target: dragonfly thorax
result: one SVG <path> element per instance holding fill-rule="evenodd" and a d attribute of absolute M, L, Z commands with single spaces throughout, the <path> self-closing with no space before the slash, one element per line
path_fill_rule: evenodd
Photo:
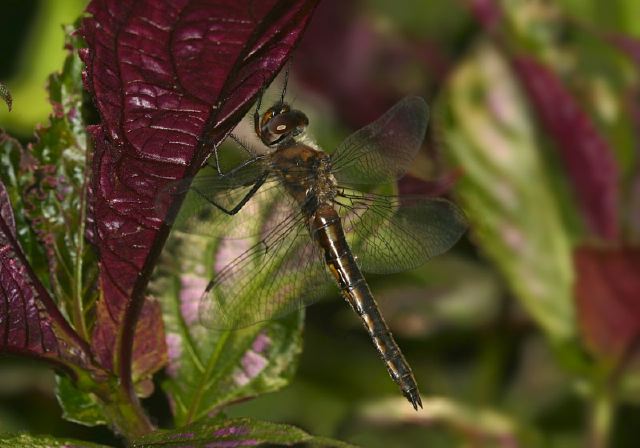
<path fill-rule="evenodd" d="M 329 155 L 302 142 L 297 142 L 290 146 L 278 148 L 271 156 L 273 168 L 280 177 L 287 190 L 296 200 L 300 204 L 314 208 L 316 205 L 332 201 L 336 194 L 337 183 L 331 172 L 331 163 Z"/>

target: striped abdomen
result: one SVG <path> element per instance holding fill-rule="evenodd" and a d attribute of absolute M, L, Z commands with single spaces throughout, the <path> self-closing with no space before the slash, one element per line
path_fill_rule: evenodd
<path fill-rule="evenodd" d="M 323 251 L 328 268 L 336 280 L 343 296 L 360 317 L 378 352 L 385 363 L 392 378 L 399 386 L 405 396 L 415 408 L 422 406 L 417 385 L 410 367 L 401 352 L 380 312 L 366 281 L 356 262 L 346 241 L 340 218 L 332 206 L 324 204 L 320 206 L 310 218 L 310 229 L 311 235 Z"/>

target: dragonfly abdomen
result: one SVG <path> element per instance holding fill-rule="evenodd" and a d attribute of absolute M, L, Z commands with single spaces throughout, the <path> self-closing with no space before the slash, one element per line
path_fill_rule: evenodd
<path fill-rule="evenodd" d="M 320 206 L 310 218 L 310 229 L 311 235 L 323 251 L 328 269 L 334 277 L 345 299 L 360 317 L 378 352 L 385 363 L 391 377 L 399 386 L 405 396 L 415 408 L 422 405 L 417 385 L 411 369 L 400 350 L 382 316 L 369 287 L 347 243 L 339 216 L 333 207 L 325 204 Z"/>

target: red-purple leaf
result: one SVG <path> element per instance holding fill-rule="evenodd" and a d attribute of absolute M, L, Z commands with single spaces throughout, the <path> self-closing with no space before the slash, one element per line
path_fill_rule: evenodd
<path fill-rule="evenodd" d="M 12 354 L 42 359 L 73 370 L 72 366 L 79 367 L 90 366 L 85 345 L 68 325 L 43 287 L 33 273 L 25 260 L 16 238 L 15 220 L 4 184 L 0 181 L 0 353 Z"/>
<path fill-rule="evenodd" d="M 599 237 L 609 240 L 615 240 L 619 233 L 618 221 L 619 179 L 619 170 L 610 147 L 598 131 L 590 118 L 580 106 L 559 79 L 549 68 L 529 56 L 514 56 L 512 60 L 514 69 L 521 81 L 544 128 L 556 143 L 581 207 L 582 212 L 591 230 Z"/>
<path fill-rule="evenodd" d="M 636 152 L 635 171 L 632 179 L 630 185 L 629 204 L 627 213 L 630 229 L 632 235 L 631 239 L 636 241 L 640 239 L 640 148 L 640 89 L 634 89 L 627 97 L 628 108 L 630 113 L 634 131 Z"/>
<path fill-rule="evenodd" d="M 398 181 L 398 190 L 401 195 L 424 195 L 436 197 L 450 193 L 457 181 L 463 174 L 460 169 L 455 169 L 445 173 L 440 177 L 434 180 L 424 180 L 408 174 Z"/>
<path fill-rule="evenodd" d="M 167 362 L 167 352 L 160 306 L 158 302 L 146 300 L 140 316 L 133 342 L 133 363 L 132 372 L 134 376 L 134 382 L 142 381 L 148 378 Z M 103 300 L 97 303 L 97 321 L 101 323 L 92 334 L 92 342 L 95 355 L 101 365 L 109 370 L 113 370 L 113 348 L 109 346 L 117 336 L 119 323 L 109 314 L 107 302 Z"/>
<path fill-rule="evenodd" d="M 119 365 L 123 383 L 128 387 L 135 325 L 142 310 L 146 285 L 169 230 L 157 216 L 155 199 L 158 191 L 175 179 L 194 174 L 204 160 L 250 108 L 252 101 L 266 83 L 272 80 L 293 49 L 318 0 L 277 1 L 231 0 L 182 0 L 176 1 L 138 0 L 92 0 L 87 10 L 93 15 L 82 26 L 90 50 L 82 55 L 87 65 L 86 83 L 94 95 L 102 120 L 101 126 L 95 130 L 96 152 L 94 161 L 93 208 L 96 228 L 95 237 L 101 259 L 101 282 L 106 320 L 96 323 L 95 350 Z M 164 347 L 145 347 L 156 352 L 155 369 L 164 361 Z"/>
<path fill-rule="evenodd" d="M 640 250 L 628 248 L 614 249 L 581 247 L 574 252 L 574 261 L 576 273 L 575 295 L 581 332 L 587 346 L 595 354 L 611 360 L 621 360 L 640 338 Z"/>
<path fill-rule="evenodd" d="M 396 64 L 380 64 L 380 60 L 399 57 L 397 48 L 389 49 L 393 44 L 374 29 L 370 20 L 357 17 L 354 10 L 354 2 L 326 1 L 319 7 L 300 49 L 304 57 L 297 60 L 295 65 L 297 77 L 304 83 L 307 88 L 331 96 L 331 100 L 336 106 L 336 110 L 344 121 L 354 127 L 359 127 L 374 120 L 392 105 L 397 98 L 388 86 L 380 86 L 376 81 L 389 78 L 392 74 L 383 74 L 388 70 L 394 70 L 394 74 L 398 74 L 399 68 Z M 370 76 L 375 68 L 376 76 L 374 81 Z"/>
<path fill-rule="evenodd" d="M 502 19 L 503 13 L 500 7 L 495 0 L 466 0 L 469 8 L 477 21 L 483 26 L 486 31 L 490 32 L 494 31 Z"/>
<path fill-rule="evenodd" d="M 329 99 L 342 123 L 356 129 L 376 119 L 393 105 L 399 97 L 430 89 L 430 82 L 443 82 L 451 66 L 448 56 L 440 43 L 425 39 L 411 39 L 394 30 L 375 26 L 370 17 L 357 8 L 357 3 L 338 0 L 326 0 L 319 6 L 300 46 L 300 53 L 305 57 L 295 58 L 295 78 L 308 88 Z"/>
<path fill-rule="evenodd" d="M 635 38 L 624 34 L 613 33 L 606 36 L 607 40 L 625 54 L 640 68 L 640 39 Z"/>
<path fill-rule="evenodd" d="M 633 179 L 630 184 L 630 194 L 629 205 L 627 213 L 631 230 L 636 239 L 640 236 L 640 161 L 636 160 L 636 168 Z M 638 71 L 640 71 L 640 39 L 630 36 L 618 33 L 610 33 L 605 38 L 636 64 Z M 631 89 L 625 97 L 624 103 L 630 115 L 632 121 L 635 139 L 636 139 L 636 158 L 640 158 L 640 90 L 636 87 Z"/>

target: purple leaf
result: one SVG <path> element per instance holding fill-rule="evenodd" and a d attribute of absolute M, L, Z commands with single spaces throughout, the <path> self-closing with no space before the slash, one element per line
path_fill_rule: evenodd
<path fill-rule="evenodd" d="M 640 157 L 640 89 L 634 87 L 627 92 L 624 103 L 627 109 L 632 121 L 635 139 L 636 153 L 635 172 L 630 184 L 629 204 L 627 214 L 629 220 L 630 228 L 636 238 L 640 237 L 640 161 L 638 160 Z M 640 71 L 640 39 L 620 33 L 611 33 L 605 36 L 605 39 L 628 57 L 631 61 L 635 63 L 637 70 Z"/>
<path fill-rule="evenodd" d="M 640 89 L 635 89 L 627 94 L 628 102 L 628 107 L 633 125 L 636 147 L 636 153 L 635 170 L 630 185 L 629 204 L 627 212 L 628 216 L 630 230 L 636 239 L 640 239 Z"/>
<path fill-rule="evenodd" d="M 463 174 L 462 169 L 454 169 L 443 174 L 439 178 L 432 180 L 424 180 L 408 174 L 398 181 L 398 187 L 400 195 L 425 195 L 435 197 L 445 195 L 451 192 L 457 181 Z"/>
<path fill-rule="evenodd" d="M 76 367 L 88 367 L 90 363 L 86 346 L 68 324 L 44 288 L 34 274 L 26 261 L 17 241 L 14 217 L 4 184 L 0 181 L 0 352 L 43 359 L 72 371 Z"/>
<path fill-rule="evenodd" d="M 409 38 L 396 31 L 376 26 L 369 16 L 357 8 L 357 3 L 338 0 L 326 0 L 319 6 L 300 46 L 300 54 L 305 56 L 295 59 L 295 77 L 308 89 L 330 99 L 340 120 L 354 129 L 372 122 L 392 106 L 400 96 L 431 89 L 431 82 L 443 82 L 451 66 L 448 56 L 439 43 L 425 39 Z"/>
<path fill-rule="evenodd" d="M 353 2 L 335 1 L 324 1 L 318 10 L 299 51 L 306 56 L 295 61 L 296 75 L 308 89 L 331 96 L 331 100 L 336 106 L 336 110 L 344 121 L 354 127 L 359 127 L 374 120 L 390 107 L 397 97 L 389 86 L 381 86 L 375 82 L 381 78 L 386 79 L 400 70 L 397 64 L 379 64 L 379 60 L 399 57 L 397 48 L 392 48 L 388 40 L 373 28 L 370 20 L 357 17 Z M 369 79 L 375 66 L 376 80 Z M 395 71 L 387 74 L 387 70 Z"/>
<path fill-rule="evenodd" d="M 122 384 L 131 391 L 131 365 L 134 331 L 143 307 L 145 289 L 169 230 L 158 217 L 155 198 L 160 190 L 173 180 L 195 174 L 203 161 L 249 109 L 253 100 L 265 84 L 272 80 L 290 54 L 307 23 L 318 0 L 277 1 L 231 0 L 187 0 L 173 1 L 93 0 L 86 10 L 94 16 L 84 21 L 83 30 L 90 50 L 82 54 L 87 66 L 85 81 L 94 96 L 103 123 L 94 130 L 96 149 L 94 161 L 93 200 L 96 245 L 100 251 L 102 298 L 106 319 L 97 321 L 95 343 L 104 363 L 120 366 Z M 145 347 L 154 350 L 156 369 L 164 362 L 164 347 Z M 163 209 L 161 214 L 180 205 L 179 201 Z"/>
<path fill-rule="evenodd" d="M 625 54 L 640 68 L 640 39 L 635 38 L 624 34 L 613 33 L 606 36 L 607 40 Z"/>
<path fill-rule="evenodd" d="M 475 18 L 484 28 L 487 32 L 493 32 L 502 20 L 503 13 L 496 0 L 466 0 L 468 7 Z"/>
<path fill-rule="evenodd" d="M 583 214 L 590 229 L 598 236 L 607 240 L 615 240 L 619 233 L 618 221 L 619 173 L 611 148 L 598 131 L 590 118 L 580 106 L 555 74 L 547 67 L 529 56 L 514 56 L 512 60 L 514 68 L 522 83 L 543 126 L 555 142 L 568 173 L 569 178 L 576 194 Z"/>
<path fill-rule="evenodd" d="M 621 361 L 632 351 L 640 339 L 640 278 L 637 273 L 640 265 L 640 250 L 632 248 L 609 249 L 601 248 L 579 247 L 574 254 L 574 261 L 576 273 L 575 292 L 576 304 L 581 333 L 588 348 L 595 354 L 610 360 Z"/>

